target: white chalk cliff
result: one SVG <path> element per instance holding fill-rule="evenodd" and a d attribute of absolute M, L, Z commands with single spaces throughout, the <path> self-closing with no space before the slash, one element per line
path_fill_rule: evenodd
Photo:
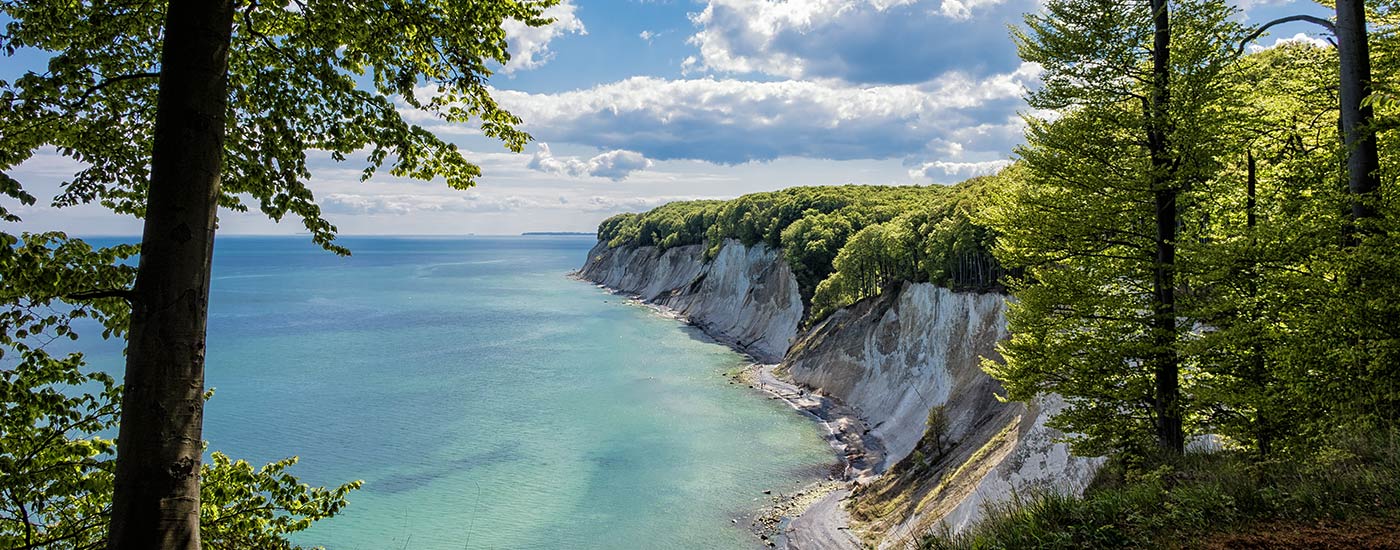
<path fill-rule="evenodd" d="M 907 283 L 839 311 L 799 334 L 804 312 L 796 281 L 780 252 L 761 245 L 746 247 L 732 239 L 707 263 L 701 245 L 678 247 L 662 252 L 653 247 L 609 248 L 602 242 L 593 249 L 578 276 L 677 311 L 713 335 L 768 362 L 780 361 L 795 382 L 836 398 L 857 411 L 886 452 L 877 472 L 896 467 L 855 497 L 866 514 L 877 509 L 878 517 L 860 517 L 855 527 L 869 542 L 888 547 L 943 522 L 958 530 L 977 520 L 986 503 L 1004 501 L 1015 492 L 1037 487 L 1078 493 L 1088 483 L 1101 460 L 1070 456 L 1057 431 L 1045 426 L 1045 419 L 1063 404 L 1054 395 L 1029 404 L 1001 402 L 994 397 L 1001 387 L 980 369 L 981 357 L 996 357 L 996 343 L 1007 337 L 1004 295 L 959 293 L 926 283 Z M 911 457 L 924 435 L 926 421 L 932 408 L 941 406 L 947 422 L 945 449 L 936 460 L 920 456 L 922 468 L 894 466 Z M 792 537 L 811 548 L 850 548 L 849 540 L 826 540 L 810 537 Z"/>
<path fill-rule="evenodd" d="M 669 308 L 683 315 L 713 336 L 768 362 L 780 361 L 795 337 L 803 314 L 803 306 L 795 278 L 779 252 L 762 245 L 747 247 L 730 239 L 708 263 L 704 259 L 704 247 L 697 245 L 675 247 L 662 252 L 655 247 L 609 248 L 601 242 L 590 251 L 588 261 L 577 274 L 582 278 Z"/>

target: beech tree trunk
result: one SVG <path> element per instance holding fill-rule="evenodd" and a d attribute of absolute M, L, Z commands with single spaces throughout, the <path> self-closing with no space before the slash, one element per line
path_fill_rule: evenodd
<path fill-rule="evenodd" d="M 1179 382 L 1179 360 L 1176 350 L 1177 341 L 1175 294 L 1175 243 L 1178 225 L 1177 200 L 1178 191 L 1173 181 L 1171 151 L 1168 137 L 1170 97 L 1170 26 L 1168 0 L 1152 0 L 1154 28 L 1152 87 L 1146 120 L 1151 167 L 1151 182 L 1154 195 L 1156 228 L 1152 310 L 1153 314 L 1154 356 L 1151 361 L 1154 372 L 1154 409 L 1157 443 L 1165 450 L 1179 454 L 1185 449 Z"/>
<path fill-rule="evenodd" d="M 134 288 L 108 550 L 199 550 L 199 497 L 206 318 L 217 203 L 223 152 L 227 94 L 227 61 L 232 29 L 233 5 L 231 0 L 171 0 L 166 16 L 151 166 L 152 170 L 137 278 Z"/>
<path fill-rule="evenodd" d="M 1352 218 L 1357 220 L 1374 217 L 1375 209 L 1370 200 L 1379 188 L 1379 159 L 1373 123 L 1374 116 L 1371 106 L 1362 104 L 1371 92 L 1371 71 L 1365 15 L 1365 2 L 1361 0 L 1337 0 L 1336 5 L 1336 34 L 1340 71 L 1340 118 L 1347 155 L 1348 188 L 1354 199 L 1352 205 Z"/>

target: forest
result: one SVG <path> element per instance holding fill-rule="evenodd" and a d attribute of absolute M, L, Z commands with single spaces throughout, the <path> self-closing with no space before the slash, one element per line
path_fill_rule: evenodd
<path fill-rule="evenodd" d="M 881 292 L 883 288 L 900 281 L 935 282 L 958 290 L 985 291 L 1000 288 L 1001 270 L 991 251 L 991 232 L 972 218 L 1002 175 L 972 179 L 954 186 L 903 187 L 854 185 L 814 187 L 793 187 L 774 192 L 750 194 L 728 201 L 686 201 L 670 203 L 644 213 L 623 213 L 601 222 L 597 237 L 611 246 L 656 246 L 662 249 L 687 245 L 704 245 L 710 257 L 730 238 L 750 247 L 761 243 L 782 251 L 798 282 L 803 301 L 810 306 L 809 322 L 819 321 L 831 312 Z"/>

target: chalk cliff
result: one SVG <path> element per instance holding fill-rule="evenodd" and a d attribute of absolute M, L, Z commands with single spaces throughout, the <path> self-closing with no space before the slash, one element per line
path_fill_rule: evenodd
<path fill-rule="evenodd" d="M 697 245 L 674 247 L 663 252 L 655 247 L 611 248 L 601 242 L 591 250 L 584 266 L 578 273 L 580 277 L 638 297 L 645 301 L 665 306 L 683 315 L 715 337 L 747 352 L 765 362 L 775 363 L 781 360 L 795 336 L 803 315 L 803 307 L 796 280 L 779 252 L 761 244 L 749 247 L 729 239 L 709 262 L 704 259 L 704 247 Z"/>
<path fill-rule="evenodd" d="M 1077 492 L 1087 484 L 1101 461 L 1070 456 L 1057 431 L 1045 426 L 1045 419 L 1063 404 L 1053 395 L 1029 404 L 1003 403 L 995 398 L 1000 386 L 980 369 L 981 357 L 996 357 L 996 344 L 1007 336 L 1003 295 L 953 292 L 928 283 L 907 283 L 844 309 L 799 333 L 804 311 L 796 281 L 778 250 L 727 241 L 715 257 L 706 262 L 702 246 L 676 247 L 663 252 L 653 247 L 609 248 L 602 242 L 591 251 L 580 277 L 676 310 L 715 336 L 768 362 L 783 361 L 778 370 L 815 392 L 830 395 L 855 410 L 886 453 L 874 471 L 889 472 L 856 491 L 846 507 L 855 519 L 853 527 L 868 543 L 893 546 L 943 522 L 958 530 L 977 520 L 985 503 L 1004 501 L 1015 491 L 1034 487 Z M 849 540 L 825 540 L 818 536 L 792 536 L 806 548 L 850 548 Z M 929 439 L 925 427 L 932 409 L 939 408 L 946 428 Z M 810 529 L 814 522 L 795 521 L 795 528 Z"/>

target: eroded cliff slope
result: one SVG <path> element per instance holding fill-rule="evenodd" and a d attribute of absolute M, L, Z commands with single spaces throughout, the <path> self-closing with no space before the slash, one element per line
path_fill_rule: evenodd
<path fill-rule="evenodd" d="M 881 477 L 856 491 L 849 508 L 868 539 L 894 544 L 946 521 L 954 530 L 965 527 L 982 515 L 983 503 L 1005 501 L 1017 490 L 1044 489 L 1078 492 L 1090 481 L 1100 461 L 1070 456 L 1066 445 L 1056 441 L 1062 434 L 1044 425 L 1046 420 L 1061 404 L 1054 396 L 1029 404 L 1000 402 L 996 397 L 1001 387 L 980 369 L 982 357 L 997 358 L 996 344 L 1008 336 L 1004 317 L 1005 297 L 998 294 L 957 293 L 928 283 L 907 283 L 837 312 L 800 335 L 783 364 L 796 382 L 832 395 L 856 410 L 867 421 L 887 452 Z"/>
<path fill-rule="evenodd" d="M 714 335 L 768 362 L 777 362 L 797 383 L 840 400 L 858 413 L 887 453 L 874 470 L 886 473 L 858 490 L 847 506 L 867 542 L 890 546 L 944 521 L 957 530 L 978 519 L 985 503 L 1005 500 L 1018 490 L 1041 488 L 1078 492 L 1088 483 L 1100 461 L 1070 456 L 1058 432 L 1045 426 L 1046 417 L 1061 405 L 1054 396 L 1031 404 L 1003 403 L 995 398 L 1000 386 L 980 369 L 981 357 L 996 357 L 996 343 L 1007 336 L 1004 295 L 953 292 L 931 284 L 905 284 L 841 310 L 799 334 L 804 310 L 794 276 L 779 252 L 762 245 L 747 247 L 729 240 L 708 263 L 700 245 L 677 247 L 662 252 L 654 247 L 594 247 L 579 276 L 676 310 Z M 928 431 L 930 412 L 936 411 L 938 429 Z M 850 542 L 833 540 L 815 547 L 842 547 Z"/>

